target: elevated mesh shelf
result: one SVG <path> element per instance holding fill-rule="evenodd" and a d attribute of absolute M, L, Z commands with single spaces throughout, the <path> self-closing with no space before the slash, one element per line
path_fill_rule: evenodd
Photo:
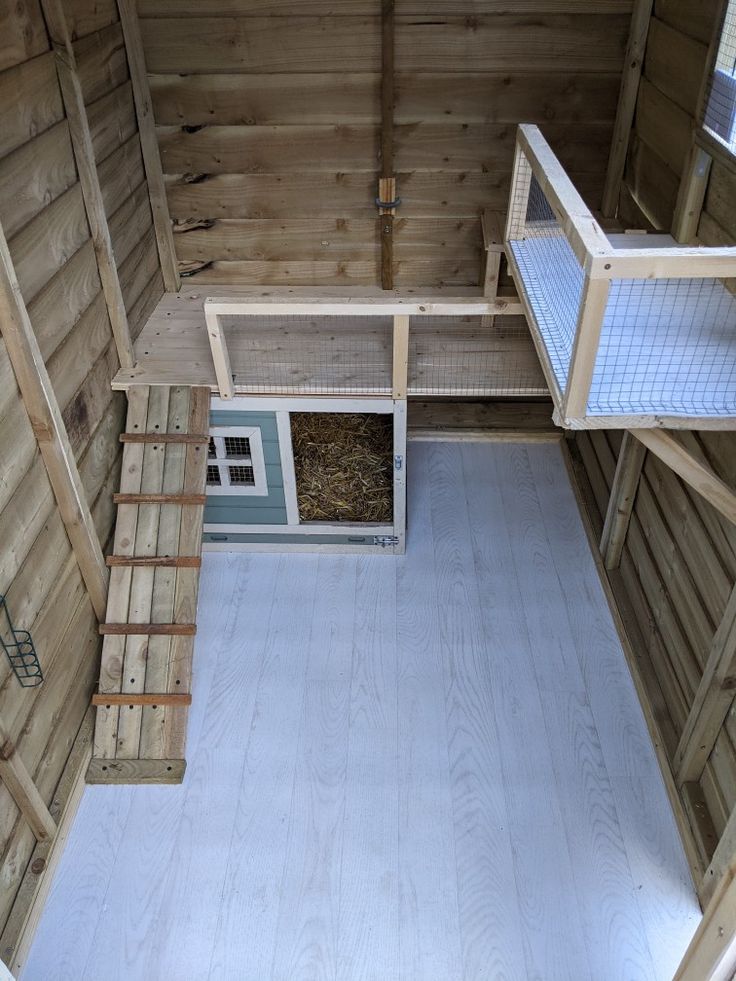
<path fill-rule="evenodd" d="M 723 279 L 723 272 L 736 276 L 736 249 L 681 249 L 670 239 L 671 248 L 629 248 L 627 238 L 639 243 L 640 237 L 615 236 L 609 241 L 570 185 L 536 128 L 523 126 L 511 203 L 511 216 L 507 247 L 511 263 L 562 423 L 571 427 L 678 425 L 736 427 L 736 299 Z M 596 317 L 596 297 L 588 293 L 590 281 L 596 280 L 606 288 L 605 305 Z M 588 363 L 572 370 L 576 353 Z M 695 275 L 712 267 L 713 275 Z M 659 246 L 664 236 L 653 236 Z"/>

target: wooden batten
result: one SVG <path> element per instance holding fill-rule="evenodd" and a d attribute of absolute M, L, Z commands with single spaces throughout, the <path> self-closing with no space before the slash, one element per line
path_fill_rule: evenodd
<path fill-rule="evenodd" d="M 600 550 L 606 569 L 611 570 L 618 568 L 628 530 L 637 490 L 646 453 L 646 447 L 627 432 L 624 436 L 619 455 L 600 542 Z"/>
<path fill-rule="evenodd" d="M 121 366 L 131 367 L 135 361 L 127 315 L 113 250 L 95 158 L 95 151 L 73 46 L 61 0 L 42 0 L 42 7 L 47 28 L 54 46 L 57 71 L 70 129 L 72 143 L 86 210 L 112 330 Z"/>
<path fill-rule="evenodd" d="M 393 172 L 394 166 L 394 41 L 395 19 L 394 0 L 381 0 L 381 176 L 378 182 L 378 202 L 386 202 L 388 206 L 379 206 L 379 235 L 381 246 L 381 285 L 384 290 L 391 290 L 394 286 L 394 222 L 396 210 L 396 180 Z"/>
<path fill-rule="evenodd" d="M 0 779 L 8 789 L 17 806 L 28 822 L 38 842 L 53 839 L 57 826 L 21 758 L 13 741 L 0 721 Z"/>
<path fill-rule="evenodd" d="M 0 317 L 6 347 L 57 501 L 58 507 L 88 591 L 94 609 L 99 619 L 103 619 L 106 604 L 108 576 L 100 544 L 59 405 L 22 297 L 5 236 L 0 227 Z"/>
<path fill-rule="evenodd" d="M 152 211 L 159 258 L 165 290 L 176 291 L 180 286 L 171 222 L 169 214 L 153 114 L 148 78 L 136 8 L 134 0 L 117 0 L 118 7 L 125 43 L 135 104 L 141 148 Z"/>
<path fill-rule="evenodd" d="M 620 187 L 622 182 L 634 117 L 646 47 L 654 4 L 654 0 L 635 0 L 624 61 L 620 94 L 601 206 L 601 211 L 604 217 L 614 217 L 618 211 Z"/>

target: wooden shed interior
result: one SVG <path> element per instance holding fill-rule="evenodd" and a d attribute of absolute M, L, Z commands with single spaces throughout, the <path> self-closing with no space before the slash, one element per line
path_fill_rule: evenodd
<path fill-rule="evenodd" d="M 0 957 L 12 975 L 34 981 L 174 978 L 464 981 L 473 978 L 729 980 L 736 968 L 736 0 L 38 0 L 0 0 L 0 641 Z"/>

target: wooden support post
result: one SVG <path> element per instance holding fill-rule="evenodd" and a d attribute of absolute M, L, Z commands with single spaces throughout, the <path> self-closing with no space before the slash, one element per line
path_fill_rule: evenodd
<path fill-rule="evenodd" d="M 714 895 L 675 975 L 674 981 L 731 981 L 736 971 L 736 865 L 733 865 L 721 880 Z"/>
<path fill-rule="evenodd" d="M 393 319 L 393 351 L 392 396 L 394 400 L 406 399 L 408 386 L 408 364 L 410 316 L 396 315 Z"/>
<path fill-rule="evenodd" d="M 141 147 L 153 218 L 155 234 L 165 289 L 171 293 L 180 290 L 180 280 L 158 144 L 138 18 L 134 0 L 117 0 L 120 19 L 124 38 L 136 110 Z"/>
<path fill-rule="evenodd" d="M 382 68 L 381 91 L 381 176 L 378 183 L 378 200 L 384 202 L 396 202 L 396 183 L 393 173 L 393 125 L 394 103 L 394 0 L 382 0 Z M 379 209 L 379 234 L 381 245 L 381 284 L 383 289 L 390 290 L 394 288 L 393 265 L 393 229 L 396 206 Z"/>
<path fill-rule="evenodd" d="M 566 419 L 584 417 L 587 412 L 587 406 L 598 350 L 601 330 L 609 295 L 610 281 L 606 279 L 591 279 L 587 277 L 581 301 L 581 309 L 571 356 L 563 402 L 563 414 Z"/>
<path fill-rule="evenodd" d="M 706 665 L 675 754 L 674 764 L 679 784 L 699 780 L 733 702 L 736 689 L 736 586 L 729 597 L 723 617 L 716 631 L 707 660 Z"/>
<path fill-rule="evenodd" d="M 234 389 L 232 371 L 226 341 L 219 320 L 219 314 L 208 309 L 208 302 L 206 299 L 204 305 L 205 318 L 220 398 L 227 400 L 234 398 Z"/>
<path fill-rule="evenodd" d="M 731 810 L 729 818 L 713 854 L 709 865 L 705 872 L 702 884 L 698 892 L 702 903 L 706 905 L 710 902 L 722 878 L 726 874 L 736 855 L 736 805 Z"/>
<path fill-rule="evenodd" d="M 736 492 L 717 476 L 704 460 L 699 459 L 689 451 L 669 433 L 660 429 L 631 429 L 632 434 L 661 459 L 677 474 L 700 494 L 722 514 L 732 522 L 736 522 Z"/>
<path fill-rule="evenodd" d="M 617 112 L 602 200 L 601 210 L 604 217 L 614 217 L 618 208 L 619 193 L 624 171 L 630 136 L 635 110 L 645 51 L 653 7 L 653 0 L 635 0 L 626 50 Z"/>
<path fill-rule="evenodd" d="M 489 212 L 484 210 L 481 214 L 481 226 L 483 241 L 483 258 L 481 276 L 481 285 L 484 296 L 493 299 L 498 298 L 498 290 L 502 256 L 504 252 L 503 229 L 503 218 L 498 212 Z M 482 317 L 482 326 L 493 327 L 495 317 Z"/>
<path fill-rule="evenodd" d="M 406 468 L 407 470 L 406 450 L 408 417 L 407 412 L 407 399 L 394 400 L 393 427 L 394 467 L 394 476 L 393 489 L 394 495 L 393 516 L 394 534 L 398 541 L 394 549 L 396 554 L 403 554 L 405 550 L 406 539 L 407 483 Z"/>
<path fill-rule="evenodd" d="M 712 162 L 711 156 L 693 141 L 683 175 L 679 187 L 672 227 L 672 235 L 679 243 L 691 244 L 696 237 L 710 174 Z"/>
<path fill-rule="evenodd" d="M 511 183 L 510 203 L 505 225 L 504 242 L 522 238 L 526 221 L 526 215 L 531 187 L 532 173 L 531 165 L 523 151 L 518 132 L 517 137 Z"/>
<path fill-rule="evenodd" d="M 617 569 L 619 566 L 646 453 L 646 447 L 629 433 L 625 431 L 618 459 L 600 543 L 600 551 L 607 570 Z"/>
<path fill-rule="evenodd" d="M 0 225 L 0 328 L 25 406 L 45 464 L 58 507 L 96 615 L 100 621 L 105 617 L 108 576 L 103 554 L 57 400 L 23 300 L 4 233 Z"/>
<path fill-rule="evenodd" d="M 13 799 L 30 826 L 37 841 L 46 841 L 52 839 L 56 832 L 56 824 L 43 800 L 4 725 L 0 721 L 0 779 L 4 783 Z"/>
<path fill-rule="evenodd" d="M 133 367 L 135 360 L 127 316 L 111 241 L 95 159 L 93 144 L 74 52 L 61 0 L 42 0 L 42 8 L 47 29 L 55 51 L 56 68 L 70 130 L 74 155 L 103 291 L 121 368 Z"/>

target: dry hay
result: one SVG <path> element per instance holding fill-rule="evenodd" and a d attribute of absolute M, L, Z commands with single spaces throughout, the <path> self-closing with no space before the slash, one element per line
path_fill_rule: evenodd
<path fill-rule="evenodd" d="M 326 413 L 291 413 L 291 428 L 300 521 L 330 521 L 390 523 L 393 519 L 393 469 L 392 465 L 393 421 L 391 415 Z"/>

